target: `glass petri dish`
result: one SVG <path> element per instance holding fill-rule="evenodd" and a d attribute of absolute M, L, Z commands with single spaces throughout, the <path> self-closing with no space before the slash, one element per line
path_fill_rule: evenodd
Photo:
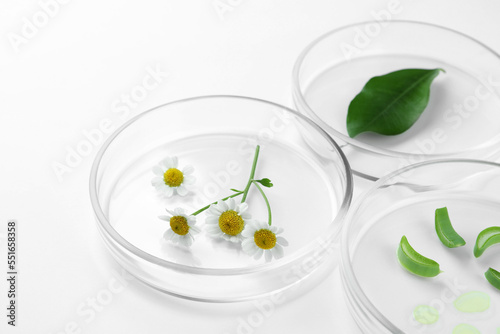
<path fill-rule="evenodd" d="M 330 255 L 334 250 L 338 256 L 339 232 L 352 197 L 352 177 L 347 160 L 332 138 L 310 120 L 294 111 L 273 103 L 253 98 L 233 96 L 204 96 L 165 104 L 145 112 L 129 121 L 111 135 L 97 155 L 90 176 L 90 195 L 99 231 L 112 255 L 130 273 L 149 285 L 169 294 L 188 299 L 211 302 L 232 302 L 259 298 L 294 286 L 298 292 L 310 282 L 321 280 L 337 265 L 339 257 Z M 165 213 L 165 209 L 184 208 L 190 213 L 206 205 L 232 194 L 230 188 L 243 189 L 247 183 L 255 149 L 258 144 L 261 148 L 255 178 L 270 178 L 275 186 L 265 190 L 272 207 L 273 225 L 284 228 L 283 236 L 289 243 L 283 258 L 266 263 L 264 259 L 255 260 L 244 253 L 239 244 L 212 238 L 205 231 L 205 212 L 197 216 L 197 224 L 202 230 L 189 250 L 164 240 L 163 234 L 169 227 L 169 223 L 157 218 Z M 193 165 L 196 182 L 187 196 L 161 197 L 151 183 L 153 177 L 152 168 L 167 156 L 178 156 L 180 166 Z M 267 207 L 257 190 L 252 188 L 247 199 L 253 219 L 267 221 Z"/>
<path fill-rule="evenodd" d="M 491 247 L 478 259 L 472 254 L 478 233 L 487 227 L 499 225 L 500 219 L 500 164 L 474 160 L 438 160 L 416 164 L 397 171 L 377 181 L 353 206 L 346 219 L 345 229 L 342 234 L 340 271 L 347 303 L 351 313 L 362 331 L 368 333 L 451 333 L 456 326 L 463 324 L 477 328 L 481 333 L 493 333 L 499 326 L 500 292 L 485 279 L 484 274 L 489 267 L 500 269 L 500 249 Z M 396 253 L 403 234 L 417 252 L 438 262 L 442 273 L 432 278 L 425 278 L 411 274 L 399 264 Z M 467 241 L 465 246 L 451 249 L 444 246 L 435 232 L 434 219 L 435 209 L 447 206 L 453 227 Z M 463 305 L 473 308 L 487 300 L 488 309 L 463 312 L 464 307 L 456 307 L 457 300 L 464 294 L 471 302 Z"/>
<path fill-rule="evenodd" d="M 408 165 L 428 160 L 444 158 L 468 158 L 495 161 L 500 153 L 500 59 L 497 53 L 482 43 L 457 31 L 427 23 L 396 21 L 377 21 L 354 24 L 331 31 L 312 42 L 300 55 L 293 70 L 293 96 L 297 110 L 312 119 L 332 136 L 339 144 L 348 158 L 354 174 L 370 180 L 375 180 L 391 172 Z M 433 81 L 429 105 L 416 123 L 405 133 L 395 136 L 384 136 L 371 133 L 363 133 L 354 138 L 347 136 L 346 119 L 349 103 L 360 91 L 370 78 L 404 68 L 443 68 L 447 73 L 442 73 Z"/>

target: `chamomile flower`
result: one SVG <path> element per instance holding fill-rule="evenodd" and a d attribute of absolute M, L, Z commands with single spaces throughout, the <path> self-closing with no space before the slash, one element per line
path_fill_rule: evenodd
<path fill-rule="evenodd" d="M 283 246 L 288 246 L 287 240 L 281 236 L 277 236 L 282 233 L 284 229 L 273 226 L 269 226 L 266 222 L 254 221 L 247 225 L 242 234 L 245 239 L 242 242 L 242 247 L 243 251 L 256 260 L 260 259 L 264 254 L 266 262 L 271 261 L 273 257 L 276 259 L 283 257 L 284 253 Z"/>
<path fill-rule="evenodd" d="M 246 225 L 250 222 L 251 216 L 247 211 L 248 207 L 247 203 L 236 203 L 232 198 L 226 201 L 219 201 L 218 203 L 211 205 L 209 209 L 208 209 L 206 221 L 207 226 L 206 230 L 209 235 L 215 238 L 224 238 L 224 239 L 235 243 L 243 240 L 242 233 Z"/>
<path fill-rule="evenodd" d="M 194 240 L 194 236 L 200 232 L 199 228 L 195 226 L 196 224 L 196 217 L 191 215 L 187 215 L 184 209 L 180 208 L 177 208 L 171 211 L 167 209 L 168 215 L 159 216 L 158 218 L 170 222 L 170 227 L 163 235 L 165 239 L 174 243 L 182 245 L 186 247 L 190 247 Z"/>
<path fill-rule="evenodd" d="M 159 162 L 159 164 L 153 168 L 153 172 L 156 176 L 151 181 L 153 186 L 159 191 L 163 193 L 166 197 L 170 197 L 175 194 L 179 194 L 181 196 L 186 196 L 189 190 L 187 187 L 195 182 L 195 177 L 191 175 L 194 171 L 194 167 L 187 165 L 181 171 L 178 167 L 178 161 L 177 157 L 168 157 Z"/>

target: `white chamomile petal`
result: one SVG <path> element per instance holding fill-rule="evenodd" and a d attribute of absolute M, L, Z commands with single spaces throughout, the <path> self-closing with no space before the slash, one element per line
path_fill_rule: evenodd
<path fill-rule="evenodd" d="M 227 210 L 231 210 L 235 211 L 239 213 L 239 210 L 237 210 L 236 205 L 236 204 L 233 198 L 231 198 L 226 201 L 227 205 Z"/>
<path fill-rule="evenodd" d="M 284 238 L 280 236 L 277 237 L 277 242 L 278 244 L 283 246 L 287 246 L 289 245 L 288 241 Z"/>
<path fill-rule="evenodd" d="M 253 256 L 259 249 L 252 240 L 248 239 L 247 239 L 242 242 L 242 248 L 244 252 L 250 256 Z"/>
<path fill-rule="evenodd" d="M 188 191 L 186 187 L 182 185 L 176 188 L 177 193 L 181 196 L 186 196 L 188 193 Z"/>
<path fill-rule="evenodd" d="M 186 247 L 190 247 L 192 245 L 193 241 L 188 235 L 188 237 L 184 236 L 183 237 L 179 237 L 179 242 Z"/>
<path fill-rule="evenodd" d="M 229 208 L 227 203 L 225 202 L 227 201 L 219 201 L 218 205 L 218 209 L 222 212 L 228 211 Z"/>
<path fill-rule="evenodd" d="M 217 224 L 218 222 L 218 217 L 214 216 L 210 216 L 206 218 L 206 223 L 209 224 Z"/>
<path fill-rule="evenodd" d="M 175 234 L 171 229 L 167 229 L 169 230 L 165 231 L 164 236 L 165 239 L 170 240 L 172 239 Z"/>
<path fill-rule="evenodd" d="M 208 228 L 204 230 L 209 236 L 215 239 L 218 239 L 223 237 L 221 232 L 217 230 L 213 229 L 208 229 Z"/>
<path fill-rule="evenodd" d="M 171 197 L 174 193 L 174 189 L 170 187 L 164 187 L 164 195 L 167 197 Z"/>
<path fill-rule="evenodd" d="M 163 184 L 164 182 L 163 183 L 163 178 L 158 176 L 159 177 L 154 177 L 151 181 L 152 185 L 157 186 L 158 184 L 158 186 Z"/>
<path fill-rule="evenodd" d="M 261 258 L 264 252 L 262 249 L 258 248 L 254 255 L 253 256 L 254 259 L 257 260 Z"/>
<path fill-rule="evenodd" d="M 253 234 L 251 230 L 247 227 L 242 231 L 242 236 L 246 238 L 250 238 Z"/>
<path fill-rule="evenodd" d="M 242 239 L 243 241 L 243 236 L 242 238 L 241 234 L 240 234 L 236 236 L 231 236 L 230 239 L 231 242 L 236 243 L 241 243 Z"/>
<path fill-rule="evenodd" d="M 189 176 L 185 176 L 184 179 L 183 184 L 187 185 L 191 185 L 195 183 L 196 182 L 196 178 L 194 176 L 188 175 Z"/>
<path fill-rule="evenodd" d="M 278 244 L 273 248 L 271 249 L 272 255 L 277 259 L 282 258 L 284 256 L 284 252 L 283 247 Z"/>
<path fill-rule="evenodd" d="M 163 159 L 160 163 L 164 167 L 167 169 L 169 168 L 173 168 L 175 167 L 173 163 L 173 161 L 171 157 L 167 157 Z"/>
<path fill-rule="evenodd" d="M 222 212 L 218 207 L 217 205 L 211 205 L 207 212 L 209 214 L 214 216 L 218 216 L 218 215 L 222 214 Z"/>
<path fill-rule="evenodd" d="M 265 251 L 264 252 L 265 260 L 266 262 L 270 262 L 271 261 L 273 257 L 271 251 L 267 250 Z"/>
<path fill-rule="evenodd" d="M 243 219 L 248 220 L 252 218 L 251 214 L 248 213 L 248 212 L 244 212 L 239 215 L 243 218 Z"/>
<path fill-rule="evenodd" d="M 171 238 L 170 240 L 174 243 L 179 243 L 180 239 L 179 241 L 179 235 L 178 235 L 174 233 Z"/>
<path fill-rule="evenodd" d="M 167 212 L 172 216 L 178 215 L 177 214 L 175 209 L 173 210 L 166 209 Z"/>
<path fill-rule="evenodd" d="M 246 212 L 244 211 L 247 211 L 248 207 L 248 205 L 245 201 L 244 203 L 240 203 L 239 206 L 238 213 L 239 211 L 240 215 Z"/>
<path fill-rule="evenodd" d="M 189 175 L 193 173 L 194 171 L 194 167 L 190 165 L 186 165 L 182 170 L 182 171 L 184 175 Z"/>
<path fill-rule="evenodd" d="M 268 227 L 273 233 L 277 234 L 279 229 L 277 228 L 279 227 L 274 226 L 270 226 Z"/>
<path fill-rule="evenodd" d="M 189 226 L 193 227 L 197 223 L 196 218 L 195 216 L 190 215 L 188 216 L 187 217 L 187 218 Z M 195 228 L 198 229 L 198 227 Z"/>
<path fill-rule="evenodd" d="M 152 170 L 154 174 L 158 176 L 159 177 L 163 177 L 164 171 L 159 165 L 155 166 L 154 166 Z"/>
<path fill-rule="evenodd" d="M 249 250 L 253 249 L 254 245 L 252 241 L 248 238 L 247 238 L 242 241 L 242 249 L 245 250 Z"/>

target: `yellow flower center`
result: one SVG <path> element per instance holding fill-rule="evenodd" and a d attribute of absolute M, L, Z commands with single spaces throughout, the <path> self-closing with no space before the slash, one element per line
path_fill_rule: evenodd
<path fill-rule="evenodd" d="M 238 213 L 233 210 L 229 210 L 222 213 L 219 218 L 219 226 L 222 232 L 231 236 L 235 236 L 242 232 L 244 228 L 244 221 Z"/>
<path fill-rule="evenodd" d="M 263 249 L 271 249 L 275 247 L 277 238 L 275 234 L 269 230 L 265 229 L 262 229 L 255 232 L 254 237 L 255 244 L 260 248 Z"/>
<path fill-rule="evenodd" d="M 164 174 L 164 183 L 170 187 L 177 187 L 181 185 L 183 181 L 184 177 L 183 173 L 179 170 L 176 168 L 169 168 Z"/>
<path fill-rule="evenodd" d="M 170 226 L 172 230 L 172 231 L 179 235 L 186 235 L 189 231 L 190 228 L 185 217 L 179 216 L 173 216 L 170 220 Z"/>

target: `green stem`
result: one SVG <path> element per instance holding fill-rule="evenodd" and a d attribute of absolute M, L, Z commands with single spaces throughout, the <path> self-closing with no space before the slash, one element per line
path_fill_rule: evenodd
<path fill-rule="evenodd" d="M 198 210 L 191 214 L 193 216 L 195 216 L 204 211 L 208 209 L 211 205 L 216 204 L 218 201 L 211 203 L 208 205 Z M 221 201 L 224 201 L 230 198 L 233 198 L 238 196 L 244 193 L 243 191 L 238 191 L 238 192 L 234 194 L 224 198 L 220 200 Z"/>
<path fill-rule="evenodd" d="M 246 199 L 255 174 L 256 167 L 260 149 L 260 147 L 261 146 L 257 145 L 255 151 L 252 167 L 249 179 L 246 186 L 244 190 L 243 196 L 241 202 L 241 203 L 245 202 Z"/>
<path fill-rule="evenodd" d="M 272 224 L 272 217 L 271 208 L 268 199 L 263 190 L 257 182 L 253 181 L 253 183 L 257 188 L 263 197 L 265 201 L 267 207 L 268 213 L 268 223 L 270 227 Z"/>

